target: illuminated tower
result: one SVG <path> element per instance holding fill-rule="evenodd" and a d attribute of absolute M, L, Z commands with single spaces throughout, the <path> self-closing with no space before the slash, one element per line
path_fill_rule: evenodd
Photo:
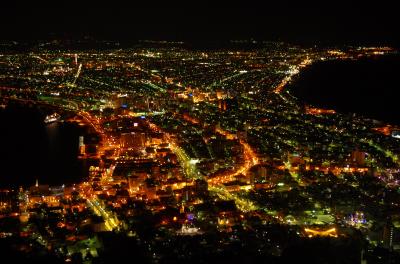
<path fill-rule="evenodd" d="M 384 227 L 383 232 L 382 240 L 383 242 L 383 247 L 391 250 L 392 248 L 393 250 L 393 244 L 394 230 L 394 226 L 391 220 L 392 219 L 388 219 Z"/>
<path fill-rule="evenodd" d="M 76 54 L 74 54 L 74 62 L 76 66 L 78 63 L 78 55 Z"/>
<path fill-rule="evenodd" d="M 85 149 L 84 138 L 83 136 L 79 136 L 79 151 L 80 155 L 85 155 Z"/>

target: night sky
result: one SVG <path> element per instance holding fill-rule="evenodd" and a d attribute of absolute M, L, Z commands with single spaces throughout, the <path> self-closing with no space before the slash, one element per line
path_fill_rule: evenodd
<path fill-rule="evenodd" d="M 224 1 L 216 5 L 214 1 L 188 1 L 184 2 L 158 1 L 152 2 L 128 4 L 121 2 L 109 1 L 103 4 L 99 1 L 88 4 L 83 1 L 70 1 L 55 5 L 41 5 L 36 2 L 29 4 L 2 4 L 0 20 L 2 26 L 0 39 L 31 40 L 58 38 L 80 38 L 84 36 L 90 36 L 96 39 L 106 39 L 124 41 L 147 39 L 180 40 L 198 42 L 211 40 L 215 41 L 235 39 L 280 40 L 310 44 L 388 44 L 394 46 L 399 44 L 396 9 L 391 2 L 379 1 L 374 4 L 358 4 L 346 2 L 326 1 L 330 4 L 316 5 L 308 4 L 300 6 L 291 3 L 279 4 L 257 4 L 253 1 L 245 1 L 241 3 Z"/>

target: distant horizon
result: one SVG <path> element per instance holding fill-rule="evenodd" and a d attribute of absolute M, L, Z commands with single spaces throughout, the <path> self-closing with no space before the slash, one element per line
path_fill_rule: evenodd
<path fill-rule="evenodd" d="M 280 39 L 241 38 L 233 39 L 205 39 L 199 40 L 166 38 L 162 39 L 150 38 L 134 39 L 100 38 L 89 35 L 78 37 L 49 36 L 44 38 L 36 39 L 4 39 L 0 40 L 0 50 L 6 46 L 17 45 L 30 45 L 34 46 L 40 44 L 50 44 L 52 41 L 55 46 L 60 45 L 61 48 L 64 45 L 69 45 L 71 49 L 74 45 L 85 44 L 89 45 L 89 48 L 95 48 L 95 45 L 100 43 L 117 44 L 119 45 L 114 48 L 126 48 L 132 45 L 153 45 L 179 45 L 185 48 L 228 48 L 255 48 L 255 49 L 264 47 L 266 45 L 274 43 L 281 43 L 291 45 L 295 45 L 307 47 L 328 48 L 364 47 L 389 47 L 398 50 L 400 45 L 387 41 L 345 41 L 341 42 L 327 41 L 309 41 L 304 42 L 292 40 Z"/>
<path fill-rule="evenodd" d="M 326 43 L 330 45 L 352 43 L 382 43 L 393 46 L 399 46 L 396 8 L 388 3 L 376 6 L 360 5 L 353 3 L 337 3 L 333 5 L 313 5 L 304 3 L 295 5 L 286 3 L 278 4 L 257 4 L 253 3 L 239 4 L 208 3 L 204 0 L 201 5 L 193 2 L 193 6 L 175 3 L 146 5 L 142 3 L 103 6 L 100 2 L 92 5 L 81 3 L 77 6 L 73 4 L 65 5 L 29 5 L 5 4 L 0 21 L 2 28 L 0 36 L 0 40 L 33 40 L 54 38 L 69 39 L 80 38 L 87 35 L 97 39 L 105 39 L 122 41 L 133 41 L 141 39 L 174 40 L 190 41 L 195 43 L 209 41 L 223 41 L 235 39 L 280 40 L 285 42 L 311 44 Z"/>

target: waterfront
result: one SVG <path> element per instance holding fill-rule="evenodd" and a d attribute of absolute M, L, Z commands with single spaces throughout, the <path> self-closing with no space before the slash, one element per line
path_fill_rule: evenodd
<path fill-rule="evenodd" d="M 7 186 L 29 186 L 35 184 L 36 179 L 42 184 L 58 185 L 65 183 L 79 182 L 81 178 L 87 175 L 87 170 L 86 161 L 78 159 L 78 138 L 85 133 L 86 128 L 75 124 L 63 122 L 55 122 L 47 125 L 43 121 L 49 110 L 38 106 L 26 106 L 16 105 L 11 103 L 8 107 L 0 110 L 0 121 L 6 125 L 1 128 L 2 147 L 2 171 L 0 175 L 2 187 Z"/>
<path fill-rule="evenodd" d="M 324 61 L 318 62 L 310 66 L 302 72 L 299 76 L 289 87 L 290 92 L 300 99 L 299 100 L 318 107 L 333 109 L 343 113 L 356 113 L 367 117 L 395 124 L 400 124 L 400 118 L 398 114 L 397 94 L 398 84 L 398 77 L 400 66 L 400 55 L 392 55 L 363 58 L 356 60 L 342 60 Z"/>

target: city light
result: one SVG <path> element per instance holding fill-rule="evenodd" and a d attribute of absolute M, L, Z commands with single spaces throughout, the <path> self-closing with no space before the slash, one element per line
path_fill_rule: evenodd
<path fill-rule="evenodd" d="M 196 50 L 181 42 L 145 40 L 129 47 L 111 42 L 97 43 L 98 47 L 91 49 L 69 49 L 54 42 L 42 43 L 28 52 L 0 52 L 0 73 L 1 115 L 14 111 L 37 111 L 46 143 L 44 149 L 57 149 L 54 133 L 64 132 L 73 138 L 71 145 L 73 159 L 63 158 L 71 170 L 67 170 L 53 157 L 39 170 L 52 173 L 48 178 L 33 172 L 42 164 L 27 163 L 33 178 L 17 187 L 0 188 L 0 242 L 4 240 L 21 255 L 53 257 L 60 261 L 94 263 L 110 256 L 127 254 L 145 262 L 191 262 L 193 257 L 202 262 L 213 262 L 215 256 L 228 256 L 227 261 L 281 260 L 308 247 L 343 252 L 343 248 L 356 248 L 358 260 L 363 253 L 371 257 L 378 248 L 393 257 L 398 247 L 400 146 L 397 135 L 400 127 L 357 114 L 348 114 L 328 105 L 307 103 L 295 93 L 295 86 L 307 72 L 326 64 L 338 65 L 396 55 L 396 50 L 386 47 L 309 47 L 273 41 L 238 40 L 221 49 Z M 22 141 L 33 133 L 23 116 L 8 119 L 24 126 L 20 142 L 11 141 L 19 165 L 23 163 Z M 71 178 L 60 176 L 65 171 Z M 45 151 L 34 149 L 38 155 Z"/>

